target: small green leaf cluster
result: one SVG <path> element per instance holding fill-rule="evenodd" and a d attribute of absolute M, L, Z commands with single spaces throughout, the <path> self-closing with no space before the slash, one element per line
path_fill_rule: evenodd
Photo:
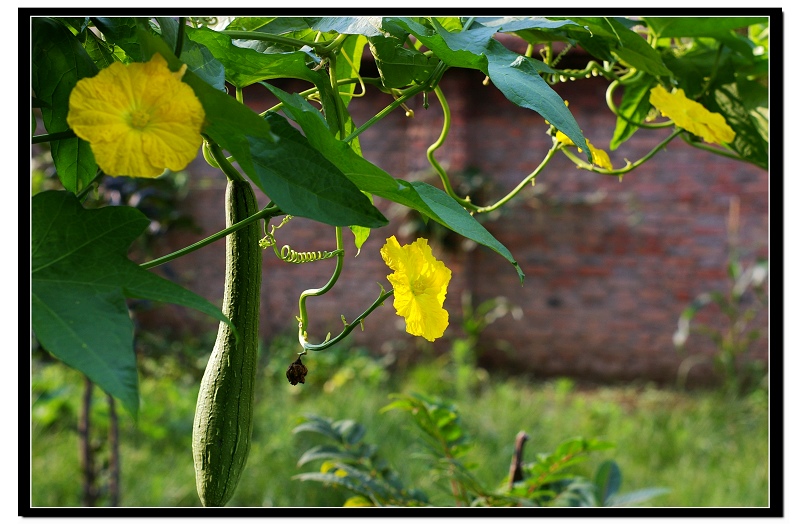
<path fill-rule="evenodd" d="M 428 500 L 424 493 L 418 490 L 405 488 L 400 480 L 399 476 L 378 453 L 378 446 L 362 442 L 366 428 L 352 420 L 334 420 L 310 415 L 302 418 L 300 424 L 294 429 L 294 433 L 308 432 L 322 435 L 333 443 L 314 446 L 303 453 L 298 462 L 298 466 L 302 466 L 310 462 L 323 460 L 320 471 L 300 474 L 294 477 L 296 480 L 321 482 L 327 485 L 339 486 L 357 494 L 346 501 L 345 506 L 422 506 L 427 504 Z"/>
<path fill-rule="evenodd" d="M 576 466 L 586 461 L 591 454 L 612 448 L 613 444 L 593 439 L 573 438 L 562 443 L 552 453 L 538 453 L 532 462 L 522 464 L 519 480 L 511 483 L 506 475 L 500 488 L 488 488 L 471 472 L 476 466 L 463 461 L 470 448 L 470 438 L 463 428 L 461 418 L 455 405 L 447 401 L 418 394 L 390 395 L 392 402 L 380 411 L 400 410 L 410 414 L 410 421 L 421 434 L 424 451 L 409 456 L 427 461 L 436 484 L 458 506 L 627 506 L 639 504 L 668 491 L 662 488 L 649 488 L 621 494 L 622 474 L 617 463 L 612 460 L 602 461 L 591 478 L 583 477 Z M 317 416 L 304 416 L 294 433 L 308 432 L 322 435 L 328 443 L 309 448 L 299 459 L 298 466 L 321 461 L 320 471 L 299 474 L 293 478 L 303 481 L 312 481 L 342 488 L 354 494 L 345 502 L 345 506 L 420 506 L 429 504 L 430 497 L 420 489 L 411 489 L 404 486 L 397 471 L 379 456 L 379 447 L 362 441 L 367 431 L 366 427 L 352 420 L 334 420 Z"/>

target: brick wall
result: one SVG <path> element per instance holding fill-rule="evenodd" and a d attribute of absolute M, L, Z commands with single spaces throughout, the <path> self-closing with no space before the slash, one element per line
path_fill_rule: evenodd
<path fill-rule="evenodd" d="M 503 295 L 524 310 L 521 321 L 503 317 L 484 332 L 481 341 L 483 365 L 542 376 L 562 375 L 603 380 L 653 380 L 672 383 L 681 360 L 670 343 L 679 314 L 698 292 L 726 287 L 727 223 L 731 199 L 740 200 L 740 243 L 748 257 L 767 254 L 769 173 L 756 168 L 674 142 L 624 179 L 581 171 L 560 154 L 525 192 L 498 213 L 480 220 L 512 253 L 527 276 L 522 286 L 512 266 L 495 253 L 437 231 L 429 233 L 436 252 L 454 272 L 446 305 L 451 314 L 450 337 L 459 336 L 460 296 L 468 289 L 476 302 Z M 502 195 L 536 167 L 551 144 L 542 117 L 508 103 L 495 87 L 482 85 L 483 75 L 470 71 L 448 71 L 442 85 L 454 117 L 448 141 L 436 155 L 454 175 L 473 175 L 492 184 L 479 192 L 487 202 Z M 378 281 L 388 288 L 388 270 L 379 258 L 379 247 L 393 233 L 405 244 L 418 234 L 419 225 L 402 210 L 379 199 L 375 203 L 393 222 L 387 227 L 374 231 L 358 257 L 347 233 L 345 271 L 329 294 L 309 301 L 310 331 L 317 341 L 341 328 L 340 314 L 353 319 L 378 296 Z M 434 180 L 424 152 L 439 135 L 442 118 L 440 108 L 432 95 L 429 110 L 422 109 L 421 97 L 412 103 L 413 120 L 396 111 L 360 137 L 364 156 L 397 177 Z M 261 329 L 265 338 L 296 329 L 297 299 L 303 289 L 324 285 L 332 270 L 330 261 L 299 266 L 283 264 L 268 250 L 264 260 Z M 615 120 L 604 104 L 605 81 L 595 78 L 556 86 L 592 144 L 608 151 L 615 168 L 642 157 L 667 133 L 642 130 L 616 152 L 607 150 Z M 209 170 L 201 160 L 192 167 L 192 186 L 181 207 L 201 226 L 201 233 L 171 233 L 159 251 L 169 252 L 223 228 L 223 177 Z M 158 270 L 214 302 L 221 301 L 224 266 L 224 244 L 220 241 Z M 447 340 L 427 346 L 406 334 L 389 301 L 366 320 L 366 330 L 354 332 L 352 341 L 378 352 L 415 353 L 446 350 Z M 297 218 L 277 233 L 279 244 L 289 243 L 298 250 L 332 249 L 335 245 L 332 228 Z M 172 307 L 141 314 L 146 328 L 168 328 L 174 334 L 215 330 L 215 325 L 195 312 Z M 386 95 L 374 91 L 352 102 L 350 111 L 360 124 L 390 102 Z M 263 87 L 251 87 L 245 97 L 259 112 L 272 103 Z M 689 346 L 707 357 L 714 352 L 710 343 L 694 336 Z M 698 382 L 709 378 L 708 367 L 699 366 L 689 375 Z M 753 356 L 766 360 L 767 346 L 765 339 L 753 351 Z M 286 85 L 286 90 L 302 90 L 307 87 Z M 759 327 L 766 327 L 766 316 L 760 316 Z"/>

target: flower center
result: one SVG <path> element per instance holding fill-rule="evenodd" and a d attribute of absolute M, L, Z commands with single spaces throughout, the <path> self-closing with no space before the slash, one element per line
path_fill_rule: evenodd
<path fill-rule="evenodd" d="M 151 116 L 148 112 L 138 109 L 136 109 L 131 113 L 130 118 L 130 124 L 133 128 L 137 129 L 142 130 L 149 124 Z"/>
<path fill-rule="evenodd" d="M 412 292 L 415 296 L 423 294 L 426 291 L 428 282 L 427 284 L 422 277 L 421 277 L 414 280 L 411 284 L 411 288 Z"/>

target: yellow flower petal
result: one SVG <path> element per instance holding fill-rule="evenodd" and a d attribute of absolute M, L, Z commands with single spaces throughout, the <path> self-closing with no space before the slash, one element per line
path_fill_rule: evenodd
<path fill-rule="evenodd" d="M 722 114 L 710 112 L 699 103 L 687 98 L 683 90 L 678 89 L 669 94 L 664 87 L 659 85 L 650 90 L 650 103 L 661 112 L 662 116 L 672 119 L 676 125 L 703 138 L 706 142 L 722 144 L 731 142 L 735 137 L 735 133 L 726 122 Z"/>
<path fill-rule="evenodd" d="M 586 139 L 587 145 L 589 148 L 592 155 L 592 160 L 595 165 L 608 170 L 612 170 L 613 168 L 608 155 L 604 150 L 597 148 L 591 144 L 588 139 Z"/>
<path fill-rule="evenodd" d="M 112 176 L 157 177 L 166 169 L 177 171 L 183 169 L 195 158 L 202 143 L 201 131 L 205 115 L 202 106 L 190 86 L 181 81 L 186 65 L 177 72 L 170 71 L 164 58 L 156 53 L 147 63 L 114 63 L 93 77 L 80 79 L 70 95 L 67 122 L 78 137 L 89 142 L 97 163 L 104 172 Z"/>
<path fill-rule="evenodd" d="M 574 145 L 573 141 L 562 132 L 561 131 L 557 131 L 556 133 L 556 137 L 557 141 L 567 146 Z"/>
<path fill-rule="evenodd" d="M 387 277 L 394 289 L 394 305 L 396 313 L 406 319 L 406 331 L 412 335 L 421 336 L 432 342 L 443 335 L 449 323 L 449 314 L 443 307 L 447 289 L 452 273 L 441 261 L 435 259 L 426 239 L 420 238 L 413 243 L 401 247 L 393 235 L 381 249 L 381 256 L 385 262 L 394 272 Z"/>
<path fill-rule="evenodd" d="M 592 155 L 592 160 L 595 165 L 609 170 L 613 170 L 613 166 L 607 153 L 607 152 L 592 145 L 589 139 L 585 139 Z M 563 133 L 560 131 L 556 131 L 556 140 L 560 143 L 566 146 L 574 146 L 573 141 Z M 582 152 L 582 151 L 579 147 L 577 151 Z"/>

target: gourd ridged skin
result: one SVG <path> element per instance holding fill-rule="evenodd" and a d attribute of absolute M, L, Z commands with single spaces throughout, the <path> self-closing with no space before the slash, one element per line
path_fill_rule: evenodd
<path fill-rule="evenodd" d="M 233 328 L 221 321 L 215 344 L 201 383 L 194 420 L 192 444 L 198 494 L 204 507 L 224 506 L 230 499 L 237 485 L 248 455 L 252 430 L 252 416 L 257 357 L 262 254 L 259 245 L 259 223 L 253 223 L 226 237 L 226 273 L 222 311 L 233 323 L 239 335 L 238 343 Z M 247 181 L 229 181 L 226 190 L 226 218 L 228 227 L 257 212 L 258 208 L 252 188 Z"/>

